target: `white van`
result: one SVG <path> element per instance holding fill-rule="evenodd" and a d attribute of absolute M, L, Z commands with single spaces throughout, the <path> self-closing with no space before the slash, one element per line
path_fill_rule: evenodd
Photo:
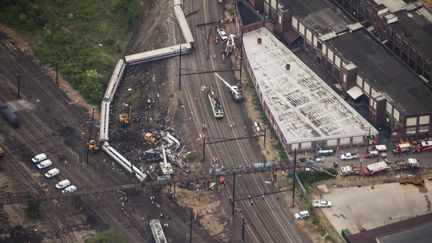
<path fill-rule="evenodd" d="M 51 178 L 58 175 L 60 172 L 60 170 L 56 168 L 49 170 L 44 176 L 47 178 Z"/>
<path fill-rule="evenodd" d="M 75 185 L 71 185 L 62 190 L 62 193 L 69 193 L 74 192 L 78 189 L 77 188 Z"/>
<path fill-rule="evenodd" d="M 52 161 L 50 159 L 46 159 L 48 160 L 45 160 L 38 164 L 37 167 L 40 169 L 46 168 L 52 165 Z"/>
<path fill-rule="evenodd" d="M 38 163 L 42 161 L 47 159 L 47 157 L 45 153 L 42 153 L 37 155 L 31 159 L 33 163 Z"/>
<path fill-rule="evenodd" d="M 64 179 L 66 180 L 63 180 L 57 183 L 55 186 L 57 189 L 62 189 L 67 187 L 70 186 L 71 183 L 70 182 L 68 179 Z"/>

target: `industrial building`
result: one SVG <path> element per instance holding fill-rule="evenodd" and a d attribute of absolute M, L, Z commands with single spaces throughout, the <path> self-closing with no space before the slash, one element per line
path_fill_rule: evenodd
<path fill-rule="evenodd" d="M 244 53 L 246 65 L 264 110 L 272 126 L 288 152 L 295 150 L 311 150 L 322 148 L 333 148 L 353 145 L 366 144 L 368 134 L 375 135 L 379 133 L 360 115 L 280 41 L 269 31 L 265 27 L 243 34 Z"/>
<path fill-rule="evenodd" d="M 387 46 L 408 65 L 426 80 L 429 86 L 432 87 L 432 15 L 431 11 L 419 1 L 389 0 L 336 0 L 339 6 L 344 9 L 361 23 L 367 21 L 365 24 L 371 25 L 370 30 Z"/>
<path fill-rule="evenodd" d="M 396 141 L 400 138 L 408 138 L 419 139 L 432 137 L 431 117 L 432 113 L 432 92 L 427 86 L 422 78 L 417 75 L 387 49 L 362 25 L 346 17 L 341 10 L 327 1 L 301 0 L 280 0 L 277 5 L 276 13 L 275 33 L 289 46 L 301 45 L 328 73 L 332 75 L 336 82 L 340 82 L 345 94 L 353 99 L 365 99 L 368 103 L 368 119 L 374 126 L 381 127 L 390 132 L 392 140 Z"/>

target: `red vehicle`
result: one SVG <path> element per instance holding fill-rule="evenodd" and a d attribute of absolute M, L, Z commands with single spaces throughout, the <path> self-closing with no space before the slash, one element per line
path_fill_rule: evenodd
<path fill-rule="evenodd" d="M 421 151 L 432 151 L 432 140 L 428 140 L 430 141 L 422 141 L 421 144 Z"/>
<path fill-rule="evenodd" d="M 386 172 L 390 170 L 390 168 L 387 164 L 386 162 L 382 161 L 380 162 L 379 162 L 367 165 L 363 172 L 364 175 L 375 175 L 377 174 Z"/>
<path fill-rule="evenodd" d="M 393 148 L 393 153 L 396 154 L 404 153 L 410 150 L 411 146 L 411 144 L 409 143 L 403 143 L 399 144 Z"/>

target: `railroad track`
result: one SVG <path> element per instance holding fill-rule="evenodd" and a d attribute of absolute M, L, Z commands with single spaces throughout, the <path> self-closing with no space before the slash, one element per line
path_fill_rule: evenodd
<path fill-rule="evenodd" d="M 58 135 L 56 127 L 44 125 L 54 120 L 58 127 L 62 127 L 66 122 L 67 126 L 76 128 L 76 134 L 87 130 L 85 122 L 89 117 L 81 107 L 66 105 L 67 98 L 51 79 L 42 74 L 38 68 L 40 65 L 28 60 L 22 53 L 6 44 L 4 39 L 0 39 L 1 44 L 0 48 L 6 48 L 6 52 L 12 56 L 8 63 L 10 67 L 21 71 L 24 77 L 33 77 L 31 84 L 27 81 L 21 95 L 34 102 L 37 98 L 40 102 L 48 103 L 54 100 L 61 100 L 66 102 L 50 107 L 54 110 L 45 115 L 41 115 L 45 112 L 36 106 L 35 112 L 18 112 L 21 122 L 21 127 L 17 130 L 7 131 L 14 135 L 20 143 L 10 151 L 15 154 L 29 141 L 42 141 L 42 143 L 32 143 L 31 154 L 46 150 L 51 155 L 65 154 L 67 158 L 73 158 L 68 164 L 60 164 L 54 161 L 54 166 L 59 167 L 62 175 L 68 178 L 79 187 L 86 184 L 93 185 L 109 185 L 115 183 L 121 184 L 125 182 L 125 178 L 114 176 L 109 165 L 103 164 L 104 156 L 92 157 L 94 167 L 85 166 L 78 161 L 74 161 L 78 153 L 64 144 L 64 138 Z M 105 196 L 87 196 L 82 200 L 105 220 L 120 229 L 133 241 L 140 241 L 143 232 L 133 231 L 136 227 L 127 220 L 121 217 L 120 203 L 110 195 Z M 46 214 L 55 234 L 62 238 L 63 242 L 76 242 L 77 239 L 66 239 L 69 229 L 67 220 L 64 216 L 64 212 L 56 211 L 51 211 Z M 12 163 L 11 172 L 20 176 L 23 181 L 28 181 L 29 186 L 37 183 L 28 180 L 27 172 L 22 169 L 22 163 Z M 10 100 L 17 99 L 9 89 L 0 89 L 0 97 Z M 40 188 L 33 186 L 37 193 L 42 193 Z M 82 145 L 85 149 L 85 140 L 81 139 Z M 9 75 L 9 80 L 13 80 L 13 75 Z M 60 117 L 69 117 L 66 121 Z M 19 157 L 15 155 L 15 159 Z"/>

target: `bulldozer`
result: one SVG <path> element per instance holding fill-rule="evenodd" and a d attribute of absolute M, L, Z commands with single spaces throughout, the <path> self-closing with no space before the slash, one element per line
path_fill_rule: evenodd
<path fill-rule="evenodd" d="M 92 152 L 92 153 L 96 153 L 100 149 L 99 144 L 96 140 L 91 140 L 87 143 L 88 149 L 88 150 Z"/>
<path fill-rule="evenodd" d="M 144 140 L 154 146 L 156 146 L 160 143 L 159 142 L 154 135 L 154 134 L 147 132 L 143 135 Z"/>
<path fill-rule="evenodd" d="M 129 126 L 130 124 L 132 108 L 132 106 L 129 106 L 129 113 L 121 113 L 119 116 L 119 120 L 122 126 Z"/>

